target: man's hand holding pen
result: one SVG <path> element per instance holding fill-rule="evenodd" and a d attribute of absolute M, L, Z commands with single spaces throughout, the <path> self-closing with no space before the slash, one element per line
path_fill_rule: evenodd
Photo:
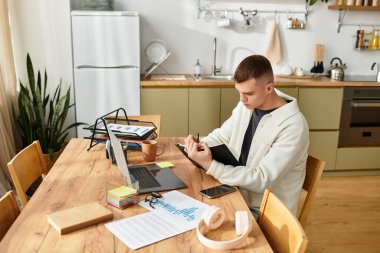
<path fill-rule="evenodd" d="M 199 133 L 196 141 L 193 136 L 189 135 L 185 140 L 185 150 L 188 154 L 189 158 L 190 158 L 195 161 L 199 164 L 206 170 L 209 168 L 212 162 L 212 156 L 211 151 L 207 144 L 204 142 L 199 142 Z"/>

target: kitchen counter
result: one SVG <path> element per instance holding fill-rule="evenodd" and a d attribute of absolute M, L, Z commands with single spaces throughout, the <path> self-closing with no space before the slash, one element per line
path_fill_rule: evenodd
<path fill-rule="evenodd" d="M 150 80 L 149 77 L 145 80 L 141 80 L 141 86 L 144 88 L 160 88 L 158 87 L 167 88 L 193 88 L 197 87 L 208 88 L 232 88 L 234 85 L 234 81 L 230 80 L 201 80 L 195 81 L 191 75 L 185 75 L 186 80 Z M 307 79 L 283 78 L 275 77 L 275 86 L 280 87 L 333 87 L 356 86 L 380 86 L 380 82 L 344 82 L 331 79 L 327 77 L 323 77 L 311 78 Z"/>

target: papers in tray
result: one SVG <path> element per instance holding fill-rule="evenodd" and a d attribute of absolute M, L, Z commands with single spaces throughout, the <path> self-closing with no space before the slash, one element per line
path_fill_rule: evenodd
<path fill-rule="evenodd" d="M 155 130 L 155 127 L 151 126 L 146 126 L 130 125 L 118 124 L 110 123 L 106 126 L 113 131 L 112 132 L 118 137 L 142 137 L 150 133 Z M 105 131 L 104 127 L 100 128 L 100 129 Z"/>

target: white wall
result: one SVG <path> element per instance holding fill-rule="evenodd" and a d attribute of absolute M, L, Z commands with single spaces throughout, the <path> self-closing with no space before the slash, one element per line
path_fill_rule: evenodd
<path fill-rule="evenodd" d="M 154 39 L 165 40 L 172 54 L 163 64 L 163 68 L 170 73 L 192 73 L 195 62 L 199 57 L 202 67 L 202 73 L 210 72 L 213 58 L 213 37 L 217 37 L 218 41 L 217 56 L 217 66 L 223 66 L 223 73 L 232 73 L 239 62 L 248 54 L 264 54 L 274 18 L 273 14 L 258 14 L 255 18 L 257 23 L 252 30 L 246 31 L 240 28 L 241 17 L 237 12 L 230 16 L 233 21 L 233 25 L 227 29 L 216 27 L 215 20 L 207 23 L 203 18 L 197 19 L 196 0 L 115 0 L 115 8 L 119 10 L 134 10 L 139 12 L 141 17 L 141 53 L 142 71 L 149 65 L 142 50 Z M 17 76 L 20 80 L 27 81 L 26 74 L 25 60 L 27 51 L 31 54 L 35 69 L 47 69 L 49 80 L 50 90 L 62 78 L 65 88 L 73 83 L 71 47 L 70 16 L 70 9 L 79 9 L 81 4 L 80 0 L 9 0 Z M 353 51 L 357 27 L 342 27 L 340 34 L 336 31 L 338 15 L 338 11 L 328 10 L 326 4 L 318 3 L 312 7 L 309 17 L 306 30 L 286 30 L 286 14 L 278 14 L 283 53 L 283 60 L 273 67 L 277 74 L 284 65 L 298 66 L 308 70 L 312 67 L 314 58 L 314 44 L 319 43 L 325 44 L 325 70 L 329 65 L 331 58 L 338 56 L 349 66 L 345 73 L 358 74 L 371 74 L 370 67 L 374 61 L 380 61 L 380 51 Z M 206 2 L 215 7 L 228 8 L 265 9 L 300 10 L 304 9 L 304 0 L 272 0 L 268 1 L 260 0 L 254 2 L 246 0 L 210 0 Z M 351 11 L 346 14 L 345 22 L 375 23 L 380 24 L 380 12 Z M 68 119 L 69 123 L 74 121 L 74 115 L 72 112 Z M 295 17 L 303 19 L 303 14 Z M 367 31 L 372 30 L 367 27 Z"/>
<path fill-rule="evenodd" d="M 245 31 L 239 27 L 242 20 L 241 14 L 236 13 L 230 14 L 233 20 L 233 24 L 229 29 L 216 27 L 216 21 L 206 22 L 203 18 L 197 19 L 196 0 L 179 1 L 175 0 L 115 0 L 115 8 L 122 10 L 134 10 L 139 11 L 141 18 L 141 49 L 146 48 L 150 41 L 157 38 L 166 41 L 172 54 L 162 66 L 170 73 L 191 73 L 198 57 L 202 65 L 202 72 L 210 72 L 213 56 L 213 37 L 217 37 L 218 41 L 217 58 L 217 66 L 222 65 L 225 73 L 232 73 L 239 62 L 246 56 L 250 54 L 264 54 L 274 19 L 274 14 L 259 14 L 255 17 L 258 24 L 251 31 Z M 341 32 L 337 34 L 338 11 L 328 10 L 326 4 L 319 3 L 311 7 L 306 30 L 286 30 L 286 14 L 278 14 L 283 53 L 283 60 L 273 67 L 277 74 L 285 64 L 289 64 L 294 67 L 299 66 L 308 70 L 312 67 L 314 58 L 314 44 L 319 43 L 325 44 L 325 69 L 329 66 L 330 60 L 337 55 L 348 65 L 347 73 L 358 74 L 371 74 L 370 69 L 372 62 L 380 60 L 380 51 L 360 52 L 353 50 L 356 38 L 354 36 L 358 27 L 342 27 Z M 295 10 L 304 10 L 304 0 L 267 1 L 257 0 L 252 5 L 252 1 L 216 0 L 208 1 L 213 7 L 230 8 L 264 9 Z M 380 24 L 380 12 L 357 12 L 351 11 L 346 14 L 345 22 L 375 23 Z M 149 65 L 144 54 L 142 52 L 142 70 Z M 294 16 L 303 19 L 302 13 Z M 373 28 L 367 27 L 368 32 Z"/>
<path fill-rule="evenodd" d="M 62 92 L 67 90 L 70 85 L 73 91 L 71 44 L 70 5 L 70 1 L 54 0 L 9 0 L 9 6 L 11 29 L 14 51 L 17 79 L 21 81 L 24 85 L 28 82 L 26 66 L 26 56 L 29 52 L 33 63 L 35 74 L 36 76 L 39 69 L 42 75 L 46 69 L 48 77 L 48 89 L 53 92 L 62 78 Z M 75 109 L 70 109 L 67 121 L 67 125 L 74 122 Z M 69 135 L 74 137 L 76 132 L 73 129 Z M 74 102 L 72 90 L 71 98 L 71 102 Z"/>

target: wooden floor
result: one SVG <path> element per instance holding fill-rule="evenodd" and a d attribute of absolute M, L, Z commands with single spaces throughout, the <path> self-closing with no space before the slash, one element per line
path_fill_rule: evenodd
<path fill-rule="evenodd" d="M 308 224 L 306 227 L 306 233 L 309 239 L 309 244 L 306 252 L 342 252 L 376 253 L 380 252 L 380 176 L 364 176 L 362 177 L 322 177 L 310 215 Z"/>

